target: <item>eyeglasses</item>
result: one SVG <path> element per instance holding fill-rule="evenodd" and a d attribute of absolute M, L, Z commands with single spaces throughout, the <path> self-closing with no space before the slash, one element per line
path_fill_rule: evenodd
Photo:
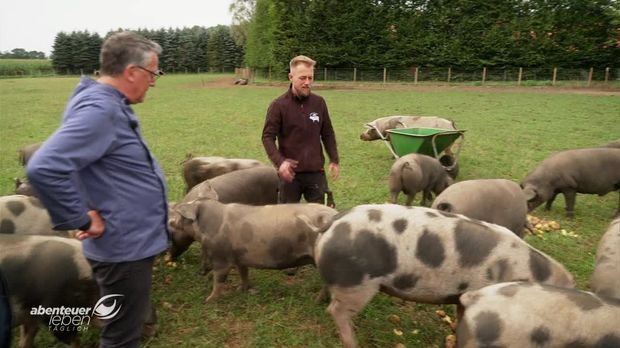
<path fill-rule="evenodd" d="M 153 71 L 151 70 L 139 65 L 136 65 L 138 68 L 148 72 L 149 73 L 150 73 L 153 80 L 157 80 L 159 77 L 164 75 L 165 73 L 161 70 L 157 69 L 159 70 Z"/>

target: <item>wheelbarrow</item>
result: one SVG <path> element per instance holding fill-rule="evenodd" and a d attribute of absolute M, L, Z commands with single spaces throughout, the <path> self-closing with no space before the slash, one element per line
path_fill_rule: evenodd
<path fill-rule="evenodd" d="M 458 158 L 464 139 L 464 134 L 465 130 L 453 130 L 433 128 L 399 128 L 387 130 L 388 136 L 385 138 L 381 137 L 395 159 L 411 153 L 417 153 L 431 156 L 439 160 L 451 177 L 455 178 L 458 173 Z M 451 150 L 446 151 L 457 139 L 461 139 L 458 147 L 456 153 Z M 444 154 L 440 157 L 443 152 Z"/>

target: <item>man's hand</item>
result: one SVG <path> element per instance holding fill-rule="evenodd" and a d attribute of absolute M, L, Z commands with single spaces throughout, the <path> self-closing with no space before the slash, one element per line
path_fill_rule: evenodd
<path fill-rule="evenodd" d="M 278 175 L 284 180 L 288 182 L 292 182 L 295 176 L 295 171 L 293 170 L 297 167 L 298 161 L 290 159 L 285 159 L 281 164 L 278 170 Z"/>
<path fill-rule="evenodd" d="M 340 171 L 340 167 L 339 164 L 335 163 L 330 163 L 329 166 L 329 171 L 331 175 L 330 175 L 332 180 L 334 181 L 338 179 Z"/>
<path fill-rule="evenodd" d="M 91 220 L 91 224 L 89 229 L 85 231 L 79 231 L 76 235 L 76 239 L 83 240 L 89 238 L 95 238 L 95 239 L 99 237 L 103 234 L 105 227 L 104 221 L 100 214 L 95 210 L 89 210 L 88 214 Z"/>

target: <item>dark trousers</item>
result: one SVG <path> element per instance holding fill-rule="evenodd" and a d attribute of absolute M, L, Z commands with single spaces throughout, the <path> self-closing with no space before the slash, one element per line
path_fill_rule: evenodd
<path fill-rule="evenodd" d="M 151 279 L 154 256 L 137 261 L 116 263 L 100 262 L 88 259 L 91 266 L 100 291 L 100 297 L 116 294 L 123 296 L 112 297 L 104 306 L 111 306 L 116 299 L 116 309 L 120 305 L 120 311 L 110 319 L 102 319 L 103 325 L 100 337 L 100 348 L 123 347 L 139 347 L 144 322 L 151 306 L 150 297 Z"/>
<path fill-rule="evenodd" d="M 306 202 L 324 204 L 324 195 L 328 188 L 325 172 L 321 171 L 322 172 L 310 172 L 296 173 L 294 180 L 291 182 L 286 182 L 280 179 L 279 190 L 279 203 L 298 203 L 301 201 L 302 195 Z"/>
<path fill-rule="evenodd" d="M 0 270 L 0 347 L 11 347 L 12 315 L 9 299 L 8 286 L 5 279 Z"/>

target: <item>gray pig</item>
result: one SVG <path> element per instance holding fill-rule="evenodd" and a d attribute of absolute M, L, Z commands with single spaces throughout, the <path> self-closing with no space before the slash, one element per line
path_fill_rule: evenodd
<path fill-rule="evenodd" d="M 577 193 L 596 194 L 602 196 L 612 191 L 620 190 L 620 149 L 614 148 L 601 147 L 597 148 L 578 149 L 562 151 L 554 154 L 541 162 L 522 182 L 521 186 L 528 202 L 529 211 L 533 210 L 546 201 L 546 210 L 550 209 L 555 198 L 560 193 L 564 194 L 566 202 L 566 214 L 569 218 L 574 216 L 575 197 Z M 616 213 L 620 213 L 620 200 Z"/>
<path fill-rule="evenodd" d="M 612 297 L 620 300 L 620 216 L 612 221 L 607 230 L 599 242 L 597 250 L 595 268 L 590 280 L 591 289 L 600 296 Z"/>
<path fill-rule="evenodd" d="M 436 197 L 431 207 L 432 208 L 448 212 L 462 214 L 471 218 L 503 226 L 514 232 L 517 236 L 522 237 L 525 228 L 529 225 L 527 221 L 527 201 L 519 185 L 513 181 L 502 179 L 480 179 L 457 182 L 449 187 Z"/>
<path fill-rule="evenodd" d="M 453 130 L 457 130 L 453 121 L 443 118 L 432 116 L 388 116 L 380 118 L 365 124 L 369 128 L 360 135 L 360 139 L 364 141 L 371 141 L 386 138 L 388 134 L 386 130 L 398 128 L 411 128 L 415 127 L 434 128 Z"/>
<path fill-rule="evenodd" d="M 313 263 L 315 241 L 320 230 L 324 230 L 337 211 L 324 205 L 316 204 L 285 204 L 261 206 L 253 206 L 238 204 L 223 204 L 214 200 L 207 199 L 178 204 L 174 207 L 171 227 L 191 234 L 202 244 L 203 258 L 208 258 L 213 265 L 214 287 L 206 302 L 212 302 L 221 295 L 230 267 L 237 266 L 241 278 L 243 291 L 251 287 L 248 279 L 248 267 L 268 269 L 283 269 Z"/>
<path fill-rule="evenodd" d="M 93 308 L 98 296 L 98 289 L 88 262 L 82 253 L 81 242 L 74 239 L 46 236 L 0 235 L 0 268 L 7 284 L 13 319 L 13 326 L 22 326 L 19 347 L 29 348 L 34 346 L 34 339 L 40 325 L 44 325 L 59 340 L 67 344 L 77 344 L 79 339 L 77 335 L 81 324 L 93 324 L 89 318 L 73 316 L 71 322 L 64 320 L 60 323 L 48 314 L 32 312 L 41 308 L 58 308 L 62 306 L 72 308 Z"/>
<path fill-rule="evenodd" d="M 187 187 L 186 192 L 188 192 L 196 185 L 208 179 L 237 170 L 250 168 L 255 166 L 264 165 L 262 162 L 252 159 L 241 159 L 217 157 L 195 157 L 187 160 L 183 163 L 183 171 L 184 177 Z"/>
<path fill-rule="evenodd" d="M 495 283 L 518 280 L 534 281 L 565 287 L 574 287 L 573 277 L 561 264 L 531 246 L 504 227 L 475 220 L 459 215 L 422 207 L 408 207 L 387 204 L 358 206 L 335 219 L 318 240 L 315 252 L 315 259 L 320 274 L 331 294 L 331 302 L 328 309 L 338 327 L 342 343 L 346 347 L 356 347 L 352 324 L 352 319 L 378 291 L 407 300 L 435 304 L 458 304 L 459 296 L 469 290 L 474 290 Z"/>
<path fill-rule="evenodd" d="M 278 186 L 279 181 L 277 171 L 271 166 L 262 165 L 253 168 L 240 170 L 227 173 L 205 181 L 192 188 L 180 203 L 185 203 L 200 199 L 212 199 L 217 200 L 222 203 L 239 203 L 251 205 L 264 205 L 277 203 Z M 174 260 L 188 249 L 191 244 L 194 240 L 193 233 L 187 233 L 182 230 L 177 230 L 171 229 L 172 237 L 172 242 L 170 250 L 171 256 Z M 203 265 L 203 272 L 209 271 L 207 265 Z"/>
<path fill-rule="evenodd" d="M 431 191 L 437 195 L 447 188 L 452 182 L 452 180 L 447 173 L 438 160 L 429 156 L 414 153 L 403 156 L 395 161 L 390 170 L 388 184 L 391 197 L 391 203 L 397 203 L 399 193 L 402 191 L 407 195 L 406 205 L 411 205 L 417 192 L 423 191 L 421 204 L 426 205 L 426 200 L 432 200 Z"/>
<path fill-rule="evenodd" d="M 601 297 L 589 292 L 525 282 L 511 282 L 492 285 L 478 290 L 465 293 L 460 300 L 465 309 L 462 318 L 458 318 L 457 335 L 458 347 L 464 348 L 485 347 L 602 347 L 620 347 L 620 327 L 618 321 L 620 317 L 620 300 Z"/>

